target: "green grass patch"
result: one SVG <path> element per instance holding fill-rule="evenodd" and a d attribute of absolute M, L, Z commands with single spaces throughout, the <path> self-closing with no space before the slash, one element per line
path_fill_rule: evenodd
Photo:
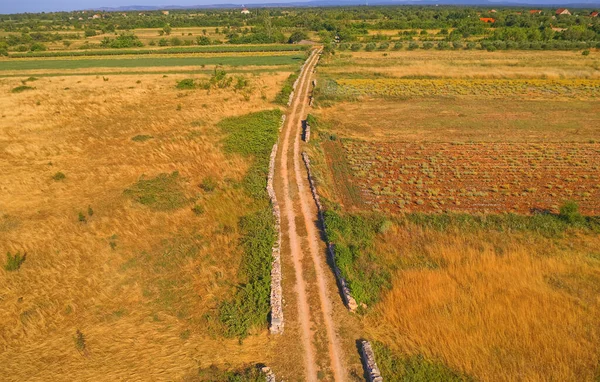
<path fill-rule="evenodd" d="M 381 293 L 391 287 L 391 276 L 388 270 L 375 254 L 373 244 L 376 234 L 384 231 L 389 223 L 382 217 L 375 215 L 364 215 L 350 214 L 344 215 L 332 210 L 327 210 L 324 215 L 326 231 L 329 239 L 334 245 L 335 259 L 336 263 L 347 282 L 353 296 L 358 303 L 363 303 L 370 305 L 378 301 Z"/>
<path fill-rule="evenodd" d="M 219 318 L 224 328 L 224 335 L 228 337 L 246 337 L 250 328 L 266 324 L 270 308 L 270 293 L 272 250 L 276 237 L 273 217 L 266 190 L 270 152 L 277 139 L 281 115 L 279 108 L 222 120 L 218 125 L 227 135 L 224 141 L 225 152 L 241 154 L 251 159 L 252 163 L 243 181 L 244 190 L 255 200 L 255 212 L 249 214 L 240 219 L 241 243 L 243 254 L 239 272 L 240 283 L 233 298 L 222 303 L 219 310 Z M 211 188 L 211 182 L 203 181 L 203 187 Z"/>
<path fill-rule="evenodd" d="M 436 214 L 414 213 L 406 214 L 399 222 L 410 223 L 426 228 L 434 229 L 439 231 L 454 230 L 462 232 L 474 232 L 480 230 L 492 230 L 502 232 L 528 232 L 535 233 L 548 238 L 559 238 L 570 230 L 576 229 L 594 233 L 600 233 L 600 216 L 583 216 L 579 214 L 577 208 L 573 209 L 573 204 L 566 204 L 561 210 L 561 214 L 539 213 L 529 216 L 510 213 L 506 214 L 498 214 L 476 215 L 452 213 L 448 214 Z"/>
<path fill-rule="evenodd" d="M 34 90 L 36 88 L 25 85 L 21 85 L 21 86 L 16 87 L 11 90 L 12 93 L 19 93 L 30 90 Z"/>
<path fill-rule="evenodd" d="M 198 381 L 212 381 L 235 382 L 265 382 L 265 374 L 261 372 L 261 368 L 258 364 L 257 366 L 248 366 L 239 368 L 235 370 L 227 371 L 222 370 L 215 366 L 214 366 L 198 370 Z"/>
<path fill-rule="evenodd" d="M 287 105 L 288 101 L 289 101 L 289 97 L 293 90 L 293 83 L 297 80 L 299 76 L 299 72 L 290 75 L 285 81 L 282 88 L 275 98 L 274 102 L 281 105 Z"/>
<path fill-rule="evenodd" d="M 125 195 L 137 202 L 158 211 L 167 211 L 181 208 L 188 204 L 188 200 L 180 183 L 179 172 L 174 172 L 170 174 L 162 173 L 155 177 L 148 179 L 142 178 L 130 188 L 124 191 Z"/>
<path fill-rule="evenodd" d="M 220 307 L 219 317 L 225 328 L 224 334 L 228 337 L 247 337 L 249 328 L 266 324 L 270 308 L 270 276 L 272 256 L 272 247 L 275 241 L 276 233 L 274 227 L 274 219 L 269 206 L 255 213 L 244 217 L 240 222 L 240 227 L 243 235 L 241 241 L 244 252 L 240 269 L 240 275 L 243 280 L 232 300 L 223 302 Z"/>
<path fill-rule="evenodd" d="M 74 69 L 97 68 L 123 68 L 156 67 L 193 66 L 212 65 L 235 66 L 271 66 L 288 65 L 302 62 L 304 59 L 304 54 L 288 54 L 286 55 L 258 56 L 234 56 L 212 57 L 150 57 L 102 59 L 89 59 L 63 60 L 59 59 L 31 60 L 9 60 L 0 62 L 0 71 L 5 70 L 19 70 Z"/>
<path fill-rule="evenodd" d="M 148 140 L 153 139 L 153 136 L 149 135 L 137 135 L 133 137 L 132 136 L 131 140 L 137 142 L 144 142 Z"/>
<path fill-rule="evenodd" d="M 57 181 L 61 181 L 65 179 L 66 177 L 66 175 L 62 172 L 58 171 L 60 172 L 56 172 L 52 177 L 53 180 Z"/>
<path fill-rule="evenodd" d="M 7 251 L 6 256 L 6 262 L 4 266 L 5 270 L 10 272 L 15 271 L 19 269 L 26 259 L 26 254 L 22 254 L 22 256 L 20 252 L 15 253 L 14 255 Z"/>
<path fill-rule="evenodd" d="M 186 79 L 184 79 L 180 81 L 177 82 L 176 88 L 179 89 L 195 89 L 196 87 L 196 85 L 194 79 L 190 78 Z"/>
<path fill-rule="evenodd" d="M 11 53 L 9 58 L 46 57 L 73 57 L 96 56 L 133 55 L 167 54 L 213 53 L 254 52 L 286 52 L 305 51 L 309 47 L 300 45 L 253 45 L 233 46 L 222 45 L 218 46 L 188 47 L 177 47 L 157 49 L 120 49 L 116 50 L 112 49 L 78 51 L 50 51 L 38 52 L 16 53 Z"/>
<path fill-rule="evenodd" d="M 221 121 L 218 125 L 222 130 L 228 134 L 224 141 L 224 147 L 227 152 L 240 154 L 248 157 L 252 157 L 252 164 L 243 182 L 245 190 L 255 199 L 262 200 L 266 200 L 267 196 L 266 188 L 268 172 L 269 158 L 272 147 L 277 139 L 282 112 L 278 109 L 273 110 L 257 112 L 238 117 L 227 118 Z"/>
<path fill-rule="evenodd" d="M 408 381 L 413 382 L 455 382 L 472 381 L 472 378 L 464 376 L 454 371 L 442 363 L 426 359 L 422 355 L 404 356 L 397 356 L 381 343 L 373 340 L 372 345 L 376 361 L 380 369 L 383 379 L 390 382 L 400 381 L 404 382 Z"/>
<path fill-rule="evenodd" d="M 194 290 L 193 277 L 193 270 L 188 265 L 198 260 L 200 250 L 206 245 L 206 240 L 199 234 L 174 236 L 164 240 L 149 252 L 143 252 L 129 259 L 121 265 L 120 271 L 128 275 L 131 282 L 139 283 L 147 303 L 156 311 L 166 313 L 181 320 L 188 320 L 193 314 L 193 306 L 203 298 Z"/>

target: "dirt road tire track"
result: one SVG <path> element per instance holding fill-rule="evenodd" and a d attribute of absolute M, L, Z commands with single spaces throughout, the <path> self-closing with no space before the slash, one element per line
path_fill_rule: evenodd
<path fill-rule="evenodd" d="M 329 297 L 326 273 L 327 266 L 317 227 L 315 223 L 317 214 L 308 184 L 306 171 L 301 164 L 300 142 L 301 130 L 301 121 L 305 119 L 313 69 L 318 59 L 318 50 L 307 61 L 302 71 L 286 123 L 278 166 L 282 183 L 283 189 L 282 201 L 284 218 L 287 222 L 287 231 L 283 233 L 287 238 L 289 245 L 296 278 L 296 292 L 298 296 L 298 321 L 300 322 L 302 343 L 304 349 L 305 359 L 306 381 L 317 381 L 314 336 L 314 332 L 311 328 L 311 314 L 323 313 L 322 321 L 326 332 L 328 357 L 334 380 L 339 381 L 345 380 L 345 372 L 342 364 L 341 352 L 334 325 L 331 301 Z M 303 269 L 303 260 L 305 255 L 309 255 L 316 277 L 316 292 L 320 306 L 311 312 L 307 297 L 307 284 Z M 304 222 L 307 237 L 301 237 L 298 233 L 297 221 Z M 302 247 L 303 241 L 308 244 L 307 248 Z M 293 133 L 293 144 L 289 139 Z M 295 201 L 299 207 L 294 209 Z M 290 154 L 293 159 L 290 164 Z"/>

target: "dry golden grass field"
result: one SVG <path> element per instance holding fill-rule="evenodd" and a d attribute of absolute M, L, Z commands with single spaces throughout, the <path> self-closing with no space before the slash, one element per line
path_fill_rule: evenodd
<path fill-rule="evenodd" d="M 600 222 L 597 216 L 564 215 L 506 214 L 510 209 L 489 216 L 483 209 L 468 209 L 469 214 L 435 213 L 421 207 L 420 198 L 430 203 L 425 191 L 438 176 L 427 177 L 431 155 L 443 161 L 445 154 L 428 150 L 446 144 L 454 144 L 456 153 L 467 153 L 464 144 L 510 147 L 541 144 L 560 148 L 565 142 L 597 152 L 600 135 L 597 107 L 600 72 L 598 51 L 585 58 L 573 52 L 428 52 L 393 52 L 384 57 L 381 52 L 342 54 L 323 61 L 319 74 L 311 153 L 323 197 L 340 220 L 332 219 L 332 232 L 340 249 L 335 254 L 358 300 L 368 305 L 361 316 L 367 338 L 375 340 L 379 365 L 387 381 L 409 380 L 556 381 L 593 381 L 600 375 Z M 472 79 L 489 80 L 497 91 L 462 94 L 395 93 L 397 88 L 375 89 L 380 80 L 402 80 L 403 89 L 425 89 L 422 81 L 436 79 L 437 89 L 446 89 L 459 81 L 470 86 Z M 361 187 L 361 176 L 374 182 L 398 181 L 397 186 L 412 193 L 403 210 L 375 211 L 371 190 Z M 536 89 L 545 88 L 556 78 L 566 82 L 564 88 L 546 93 L 514 91 L 514 81 L 542 81 Z M 407 187 L 403 170 L 423 170 L 422 181 Z M 597 175 L 597 162 L 583 160 L 574 170 Z M 525 161 L 515 164 L 517 170 L 542 172 Z M 361 82 L 362 93 L 348 93 L 346 86 Z M 396 202 L 400 197 L 382 191 L 379 197 Z M 414 146 L 416 151 L 387 151 L 393 147 Z M 578 92 L 570 91 L 584 80 L 588 81 Z M 380 174 L 379 162 L 391 164 Z M 373 151 L 354 155 L 361 147 Z M 555 196 L 553 203 L 560 204 L 565 201 Z M 599 200 L 590 199 L 594 210 Z M 477 171 L 477 160 L 469 164 Z M 493 192 L 486 197 L 493 202 Z"/>
<path fill-rule="evenodd" d="M 214 309 L 235 291 L 241 254 L 238 219 L 249 211 L 251 201 L 239 185 L 249 165 L 248 159 L 222 151 L 223 131 L 214 125 L 225 117 L 274 108 L 272 101 L 290 72 L 244 73 L 251 89 L 176 90 L 176 83 L 190 75 L 141 74 L 112 76 L 80 75 L 45 77 L 27 80 L 27 76 L 0 78 L 0 251 L 3 255 L 0 276 L 0 381 L 92 380 L 176 380 L 197 378 L 198 370 L 214 365 L 224 369 L 260 362 L 276 363 L 275 342 L 267 337 L 266 328 L 240 342 L 236 339 L 225 339 L 218 333 Z M 19 270 L 9 272 L 5 268 L 5 252 L 27 254 Z M 148 186 L 155 187 L 155 194 L 145 194 Z M 14 92 L 23 83 L 32 88 Z"/>

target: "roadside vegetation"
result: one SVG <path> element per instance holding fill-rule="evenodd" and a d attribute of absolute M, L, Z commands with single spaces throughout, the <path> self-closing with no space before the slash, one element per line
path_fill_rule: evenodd
<path fill-rule="evenodd" d="M 281 111 L 276 109 L 243 116 L 225 119 L 219 123 L 219 127 L 228 134 L 224 142 L 224 147 L 227 152 L 244 156 L 252 163 L 242 182 L 244 190 L 255 202 L 254 212 L 243 217 L 239 223 L 241 234 L 241 245 L 244 253 L 240 267 L 241 284 L 237 286 L 234 298 L 221 304 L 219 315 L 227 336 L 246 337 L 250 328 L 266 325 L 269 311 L 272 251 L 276 233 L 274 227 L 273 217 L 266 190 L 270 152 L 277 138 L 281 117 Z"/>

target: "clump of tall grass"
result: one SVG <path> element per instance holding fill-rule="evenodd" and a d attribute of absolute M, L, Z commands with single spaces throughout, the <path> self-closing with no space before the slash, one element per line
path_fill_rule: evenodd
<path fill-rule="evenodd" d="M 180 184 L 180 174 L 176 171 L 170 174 L 162 173 L 153 178 L 147 179 L 143 177 L 136 183 L 124 191 L 124 194 L 133 200 L 141 204 L 153 208 L 151 209 L 166 211 L 181 208 L 188 204 L 188 200 L 185 195 L 183 188 Z"/>
<path fill-rule="evenodd" d="M 7 252 L 6 257 L 6 262 L 4 266 L 5 270 L 11 272 L 19 270 L 22 264 L 25 262 L 26 258 L 26 253 L 21 254 L 19 251 L 14 254 L 9 253 L 11 252 Z"/>

